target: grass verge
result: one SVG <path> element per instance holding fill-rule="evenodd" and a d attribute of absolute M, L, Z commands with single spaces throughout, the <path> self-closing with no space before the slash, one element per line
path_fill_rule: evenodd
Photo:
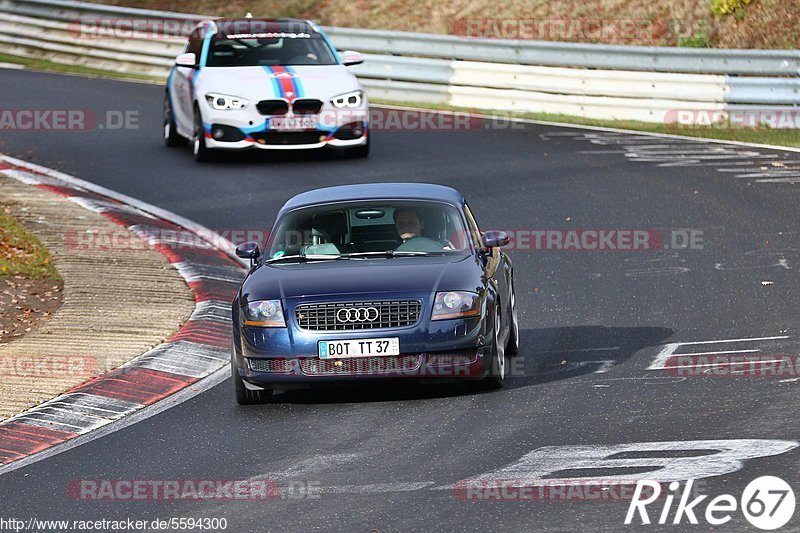
<path fill-rule="evenodd" d="M 60 277 L 55 267 L 48 251 L 36 237 L 32 234 L 16 219 L 10 215 L 7 207 L 0 204 L 0 276 L 20 276 L 34 280 L 41 280 L 60 281 Z"/>
<path fill-rule="evenodd" d="M 144 75 L 112 72 L 109 71 L 76 65 L 70 65 L 32 58 L 21 57 L 0 53 L 0 63 L 7 63 L 21 65 L 32 70 L 57 73 L 62 73 L 77 74 L 97 77 L 141 81 L 145 81 L 155 83 L 159 82 L 155 78 Z"/>

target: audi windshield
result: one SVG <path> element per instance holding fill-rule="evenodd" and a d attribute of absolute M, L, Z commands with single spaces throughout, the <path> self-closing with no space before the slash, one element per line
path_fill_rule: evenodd
<path fill-rule="evenodd" d="M 372 203 L 340 204 L 296 210 L 287 214 L 278 222 L 266 260 L 277 260 L 296 257 L 334 256 L 339 257 L 410 255 L 464 255 L 469 252 L 469 240 L 476 236 L 466 230 L 463 219 L 458 210 L 450 205 L 432 202 L 395 202 L 387 203 L 376 202 Z"/>

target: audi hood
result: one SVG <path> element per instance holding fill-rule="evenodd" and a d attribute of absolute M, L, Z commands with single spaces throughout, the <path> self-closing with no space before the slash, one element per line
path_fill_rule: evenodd
<path fill-rule="evenodd" d="M 425 293 L 447 290 L 461 290 L 476 291 L 483 286 L 482 270 L 474 256 L 460 256 L 454 257 L 432 256 L 383 259 L 359 259 L 320 261 L 301 263 L 279 263 L 261 266 L 253 272 L 242 287 L 242 296 L 246 301 L 276 299 L 290 299 L 311 296 L 350 295 L 406 292 Z"/>

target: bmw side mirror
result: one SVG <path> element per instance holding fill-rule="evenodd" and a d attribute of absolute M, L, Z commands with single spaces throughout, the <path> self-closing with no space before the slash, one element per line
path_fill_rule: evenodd
<path fill-rule="evenodd" d="M 489 230 L 484 233 L 482 237 L 482 243 L 485 248 L 498 248 L 509 245 L 510 240 L 509 236 L 505 231 Z"/>
<path fill-rule="evenodd" d="M 362 64 L 364 61 L 362 54 L 358 52 L 354 51 L 343 51 L 341 53 L 343 64 L 346 66 L 352 66 Z"/>
<path fill-rule="evenodd" d="M 186 53 L 179 55 L 176 59 L 175 64 L 180 67 L 193 67 L 197 66 L 197 58 L 195 53 Z"/>
<path fill-rule="evenodd" d="M 251 260 L 251 264 L 255 262 L 261 255 L 261 251 L 258 243 L 254 242 L 246 242 L 241 244 L 236 248 L 235 252 L 238 257 Z"/>

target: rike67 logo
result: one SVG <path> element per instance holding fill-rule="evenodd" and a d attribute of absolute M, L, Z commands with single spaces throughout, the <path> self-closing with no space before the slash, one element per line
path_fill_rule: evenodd
<path fill-rule="evenodd" d="M 662 494 L 662 485 L 654 481 L 642 480 L 638 482 L 625 519 L 626 526 L 633 523 L 637 513 L 642 525 L 652 524 L 647 507 L 657 502 L 663 506 L 655 519 L 659 525 L 673 524 L 677 525 L 682 523 L 699 524 L 698 515 L 702 516 L 708 525 L 719 526 L 728 523 L 737 511 L 741 512 L 750 524 L 761 530 L 775 530 L 788 524 L 794 514 L 796 502 L 794 493 L 790 485 L 780 478 L 772 476 L 762 476 L 750 482 L 743 491 L 739 499 L 730 494 L 719 495 L 710 500 L 708 495 L 702 494 L 693 498 L 693 480 L 686 481 L 682 491 L 680 482 L 676 481 L 669 483 L 666 498 Z M 677 497 L 678 502 L 673 513 L 673 503 Z M 701 515 L 702 503 L 706 507 Z"/>

